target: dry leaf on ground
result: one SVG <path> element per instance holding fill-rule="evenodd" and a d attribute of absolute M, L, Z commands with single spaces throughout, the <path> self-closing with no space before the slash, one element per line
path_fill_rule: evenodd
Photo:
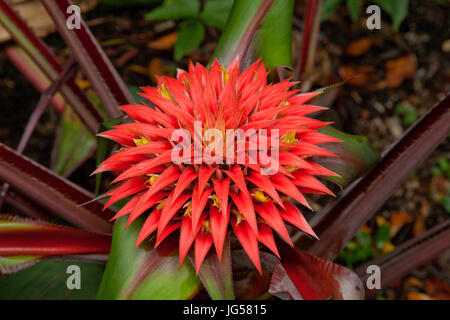
<path fill-rule="evenodd" d="M 396 59 L 390 60 L 385 63 L 386 72 L 386 76 L 384 80 L 380 81 L 377 85 L 377 89 L 394 88 L 400 86 L 405 79 L 408 79 L 413 77 L 418 67 L 417 57 L 413 54 L 410 54 Z"/>
<path fill-rule="evenodd" d="M 346 55 L 356 57 L 360 56 L 367 52 L 372 46 L 377 44 L 378 42 L 375 38 L 365 37 L 352 42 L 346 47 L 345 52 Z"/>
<path fill-rule="evenodd" d="M 176 32 L 172 32 L 172 33 L 166 35 L 156 40 L 149 42 L 147 45 L 149 48 L 157 50 L 168 50 L 172 48 L 173 48 L 177 38 L 177 34 Z"/>

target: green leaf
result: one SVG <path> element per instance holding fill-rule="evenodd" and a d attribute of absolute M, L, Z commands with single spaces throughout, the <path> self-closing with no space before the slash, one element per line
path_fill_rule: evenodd
<path fill-rule="evenodd" d="M 366 137 L 353 135 L 344 133 L 329 126 L 322 128 L 319 131 L 330 136 L 343 140 L 343 142 L 327 143 L 322 145 L 325 149 L 337 155 L 337 157 L 317 157 L 317 162 L 332 171 L 340 175 L 340 177 L 328 177 L 330 180 L 335 182 L 344 187 L 367 172 L 377 162 L 380 157 L 379 152 L 373 148 L 369 141 Z"/>
<path fill-rule="evenodd" d="M 203 10 L 200 16 L 203 21 L 207 24 L 211 26 L 222 30 L 225 26 L 234 2 L 234 0 L 211 0 L 207 1 Z"/>
<path fill-rule="evenodd" d="M 440 157 L 438 160 L 438 164 L 440 169 L 442 173 L 444 173 L 447 179 L 450 179 L 450 160 L 444 157 Z"/>
<path fill-rule="evenodd" d="M 180 268 L 179 263 L 179 258 L 176 254 L 178 241 L 174 241 L 175 245 L 169 249 L 160 247 L 166 245 L 171 246 L 170 238 L 165 240 L 158 249 L 149 249 L 149 243 L 145 242 L 135 249 L 135 243 L 143 224 L 143 219 L 138 219 L 125 229 L 127 219 L 122 218 L 117 220 L 114 227 L 111 251 L 104 275 L 97 297 L 99 299 L 168 299 L 183 300 L 192 297 L 200 287 L 200 280 L 195 274 L 195 270 L 187 259 Z"/>
<path fill-rule="evenodd" d="M 450 193 L 445 196 L 442 197 L 439 202 L 443 209 L 449 214 L 450 214 Z"/>
<path fill-rule="evenodd" d="M 393 29 L 397 31 L 405 18 L 407 14 L 409 5 L 409 0 L 394 0 L 396 1 L 388 0 L 373 0 L 377 4 L 390 15 L 393 23 Z"/>
<path fill-rule="evenodd" d="M 245 32 L 255 15 L 255 14 L 263 1 L 261 0 L 248 1 L 244 0 L 235 0 L 226 25 L 215 51 L 210 61 L 212 62 L 216 57 L 223 66 L 227 66 L 235 57 L 235 52 Z"/>
<path fill-rule="evenodd" d="M 165 20 L 176 19 L 191 18 L 197 16 L 199 12 L 200 6 L 200 0 L 165 0 L 163 5 L 153 10 L 145 15 L 145 18 L 149 20 Z"/>
<path fill-rule="evenodd" d="M 98 166 L 103 162 L 110 153 L 115 143 L 108 139 L 98 136 L 97 137 L 96 165 Z M 113 127 L 122 123 L 122 118 L 116 118 L 118 119 L 113 119 L 105 122 L 100 125 L 99 132 L 100 133 L 113 129 Z M 101 172 L 96 175 L 96 185 L 95 192 L 97 196 L 100 191 L 102 177 L 103 173 Z"/>
<path fill-rule="evenodd" d="M 44 260 L 27 269 L 14 274 L 10 274 L 2 275 L 0 279 L 0 300 L 10 300 L 14 299 L 27 300 L 89 300 L 94 298 L 102 277 L 104 266 L 99 264 L 63 261 Z M 67 281 L 70 276 L 67 272 L 67 268 L 71 265 L 76 265 L 80 267 L 81 275 L 81 289 L 68 290 L 67 286 Z"/>
<path fill-rule="evenodd" d="M 327 20 L 330 15 L 336 11 L 342 2 L 342 0 L 323 0 L 322 10 L 321 19 L 323 21 Z"/>
<path fill-rule="evenodd" d="M 384 244 L 388 242 L 390 239 L 390 227 L 387 225 L 381 225 L 377 230 L 375 236 L 375 242 L 376 248 L 380 250 L 383 248 Z"/>
<path fill-rule="evenodd" d="M 364 231 L 358 231 L 355 237 L 358 244 L 364 249 L 370 249 L 372 246 L 372 240 L 371 235 Z"/>
<path fill-rule="evenodd" d="M 264 2 L 261 0 L 250 1 L 244 0 L 235 0 L 231 13 L 211 61 L 216 57 L 222 65 L 228 65 L 236 56 L 237 48 L 246 44 L 241 41 L 251 41 L 248 45 L 249 50 L 240 57 L 241 61 L 247 61 L 251 63 L 255 61 L 261 57 L 269 70 L 279 66 L 285 65 L 289 66 L 292 64 L 291 53 L 291 38 L 293 7 L 294 0 L 275 0 L 262 23 L 256 31 L 254 37 L 244 37 L 257 13 L 261 9 Z"/>
<path fill-rule="evenodd" d="M 292 66 L 292 23 L 294 4 L 294 0 L 286 0 L 282 1 L 275 1 L 272 7 L 269 11 L 255 35 L 253 42 L 250 48 L 250 54 L 254 61 L 261 57 L 263 60 L 267 69 L 272 70 L 279 66 Z"/>
<path fill-rule="evenodd" d="M 414 124 L 419 118 L 418 112 L 416 108 L 413 106 L 407 103 L 400 103 L 395 106 L 395 113 L 398 115 L 402 117 L 403 126 L 408 127 Z"/>
<path fill-rule="evenodd" d="M 66 107 L 61 118 L 59 137 L 55 146 L 52 167 L 53 171 L 61 175 L 68 174 L 72 172 L 88 158 L 93 151 L 93 148 L 95 144 L 95 139 L 93 136 L 82 123 L 76 114 L 70 109 Z"/>
<path fill-rule="evenodd" d="M 189 53 L 196 49 L 202 42 L 204 38 L 205 33 L 205 29 L 203 25 L 200 21 L 193 21 L 195 22 L 190 22 L 183 26 L 181 28 L 177 35 L 177 39 L 174 48 L 174 56 L 175 60 L 179 60 Z"/>
<path fill-rule="evenodd" d="M 357 21 L 360 15 L 362 3 L 362 0 L 346 0 L 347 6 L 349 10 L 352 21 L 355 22 Z"/>

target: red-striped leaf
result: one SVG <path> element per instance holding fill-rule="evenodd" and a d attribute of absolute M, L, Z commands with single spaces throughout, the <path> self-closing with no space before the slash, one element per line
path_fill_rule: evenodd
<path fill-rule="evenodd" d="M 276 267 L 273 274 L 270 293 L 285 298 L 287 292 L 290 299 L 297 298 L 301 298 L 307 300 L 347 300 L 364 299 L 364 287 L 356 274 L 349 270 L 343 267 L 333 263 L 311 255 L 301 250 L 289 246 L 282 241 L 278 241 L 277 244 L 280 251 L 281 259 L 281 264 Z"/>
<path fill-rule="evenodd" d="M 111 237 L 107 235 L 97 234 L 40 221 L 6 215 L 0 215 L 0 256 L 22 256 L 29 255 L 38 256 L 46 256 L 84 254 L 98 254 L 109 253 Z"/>
<path fill-rule="evenodd" d="M 20 190 L 21 194 L 40 205 L 51 213 L 66 220 L 76 226 L 88 231 L 103 233 L 110 233 L 112 228 L 111 224 L 107 221 L 113 217 L 114 213 L 109 210 L 102 211 L 102 206 L 99 202 L 92 201 L 93 195 L 65 179 L 54 174 L 50 171 L 29 159 L 17 153 L 4 145 L 0 143 L 0 180 L 4 181 L 9 183 L 13 189 Z"/>

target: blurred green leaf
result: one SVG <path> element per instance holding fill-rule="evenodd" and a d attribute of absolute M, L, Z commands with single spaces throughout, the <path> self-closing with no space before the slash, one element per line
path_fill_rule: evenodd
<path fill-rule="evenodd" d="M 358 231 L 355 238 L 359 245 L 364 249 L 370 249 L 372 246 L 372 240 L 371 235 L 364 231 Z"/>
<path fill-rule="evenodd" d="M 386 243 L 390 241 L 390 227 L 387 225 L 382 225 L 378 227 L 376 232 L 375 235 L 375 245 L 377 249 L 381 250 L 385 244 Z"/>
<path fill-rule="evenodd" d="M 372 247 L 373 245 L 373 241 L 371 235 L 364 231 L 359 231 L 356 235 L 354 240 L 349 242 L 344 249 L 340 252 L 339 257 L 341 261 L 343 261 L 348 268 L 352 268 L 356 264 L 365 262 L 376 257 L 376 255 Z"/>
<path fill-rule="evenodd" d="M 393 23 L 393 29 L 397 31 L 405 18 L 407 14 L 409 5 L 409 0 L 394 0 L 396 1 L 388 0 L 374 0 L 373 2 L 380 6 L 384 10 L 390 15 Z"/>
<path fill-rule="evenodd" d="M 342 2 L 344 0 L 323 0 L 322 10 L 321 19 L 323 21 L 327 19 L 328 19 L 329 16 L 336 11 Z"/>
<path fill-rule="evenodd" d="M 406 127 L 408 127 L 414 124 L 419 118 L 419 116 L 416 108 L 415 108 L 411 105 L 407 103 L 401 103 L 396 105 L 395 109 L 395 113 L 400 116 L 401 116 L 403 125 Z"/>
<path fill-rule="evenodd" d="M 182 24 L 180 30 L 177 35 L 177 38 L 174 49 L 174 59 L 178 61 L 184 56 L 196 49 L 202 42 L 204 38 L 205 33 L 205 29 L 203 25 L 200 21 L 194 21 L 192 22 L 187 22 Z"/>
<path fill-rule="evenodd" d="M 165 0 L 162 5 L 153 10 L 145 15 L 145 18 L 149 20 L 164 20 L 190 18 L 195 17 L 199 14 L 200 6 L 200 0 Z"/>
<path fill-rule="evenodd" d="M 53 153 L 52 170 L 61 175 L 68 174 L 72 172 L 88 158 L 92 152 L 95 144 L 95 138 L 81 122 L 77 115 L 69 108 L 66 107 L 61 118 L 58 140 Z"/>
<path fill-rule="evenodd" d="M 200 280 L 196 275 L 193 267 L 187 259 L 180 268 L 178 255 L 173 253 L 178 250 L 178 242 L 175 241 L 173 249 L 165 250 L 161 248 L 171 239 L 166 239 L 158 249 L 150 249 L 150 245 L 145 241 L 135 249 L 135 244 L 143 224 L 143 219 L 139 219 L 134 222 L 125 230 L 125 226 L 127 222 L 127 218 L 119 218 L 114 226 L 112 246 L 109 258 L 101 284 L 96 299 L 125 299 L 148 300 L 163 300 L 167 299 L 182 300 L 192 297 L 200 287 Z"/>
<path fill-rule="evenodd" d="M 0 300 L 10 300 L 14 299 L 25 300 L 89 300 L 94 299 L 105 267 L 99 264 L 65 261 L 43 260 L 25 270 L 12 274 L 2 275 L 0 279 Z M 76 265 L 80 267 L 81 273 L 81 289 L 69 290 L 67 286 L 67 279 L 71 276 L 67 272 L 67 268 L 71 265 Z"/>
<path fill-rule="evenodd" d="M 328 177 L 328 179 L 335 182 L 344 187 L 369 170 L 377 162 L 380 157 L 379 153 L 370 143 L 366 137 L 353 135 L 342 132 L 331 127 L 329 126 L 319 129 L 319 131 L 330 136 L 343 140 L 343 142 L 327 143 L 322 145 L 325 149 L 335 154 L 338 157 L 315 157 L 316 161 L 328 169 L 340 175 L 340 177 Z"/>
<path fill-rule="evenodd" d="M 446 178 L 450 179 L 450 163 L 449 159 L 442 157 L 441 156 L 438 160 L 438 164 L 441 171 L 445 174 Z"/>
<path fill-rule="evenodd" d="M 450 193 L 445 196 L 444 196 L 440 199 L 440 203 L 442 207 L 446 212 L 450 214 Z"/>
<path fill-rule="evenodd" d="M 362 0 L 347 0 L 347 6 L 349 10 L 352 21 L 355 22 L 357 21 L 360 15 L 362 4 Z"/>
<path fill-rule="evenodd" d="M 450 0 L 434 0 L 435 2 L 442 5 L 447 4 L 449 4 L 450 2 Z"/>
<path fill-rule="evenodd" d="M 200 16 L 204 22 L 211 26 L 222 30 L 225 26 L 232 7 L 235 0 L 208 0 L 205 5 L 203 10 Z"/>

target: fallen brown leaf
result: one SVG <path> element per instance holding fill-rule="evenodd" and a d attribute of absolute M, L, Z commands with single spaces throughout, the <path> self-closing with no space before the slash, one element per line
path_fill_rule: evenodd
<path fill-rule="evenodd" d="M 139 50 L 137 48 L 133 48 L 129 50 L 128 50 L 121 55 L 116 61 L 116 65 L 119 67 L 121 67 L 127 64 L 128 62 L 139 54 Z"/>
<path fill-rule="evenodd" d="M 357 57 L 362 55 L 368 51 L 376 42 L 377 41 L 373 38 L 365 37 L 352 42 L 347 46 L 345 50 L 345 54 L 350 56 Z"/>
<path fill-rule="evenodd" d="M 399 211 L 401 212 L 397 212 L 393 213 L 390 219 L 391 228 L 390 231 L 392 237 L 406 224 L 407 224 L 413 221 L 413 219 L 410 215 L 403 211 Z"/>
<path fill-rule="evenodd" d="M 373 82 L 373 76 L 375 71 L 374 67 L 370 66 L 362 66 L 344 65 L 339 68 L 339 75 L 344 81 L 348 81 L 350 85 L 362 87 L 370 87 Z"/>
<path fill-rule="evenodd" d="M 149 48 L 157 50 L 167 50 L 171 49 L 174 45 L 176 41 L 177 37 L 177 33 L 176 32 L 172 32 L 172 33 L 166 35 L 156 40 L 149 42 L 147 45 Z"/>
<path fill-rule="evenodd" d="M 132 71 L 139 74 L 148 74 L 148 69 L 142 66 L 134 64 L 130 64 L 128 68 Z"/>
<path fill-rule="evenodd" d="M 421 293 L 414 292 L 410 292 L 409 294 L 408 292 L 407 299 L 410 300 L 434 300 L 431 297 L 425 294 Z"/>
<path fill-rule="evenodd" d="M 419 279 L 416 277 L 409 277 L 405 280 L 404 285 L 405 289 L 410 290 L 413 288 L 423 289 L 423 282 Z"/>
<path fill-rule="evenodd" d="M 425 227 L 425 223 L 424 219 L 421 215 L 417 215 L 414 222 L 413 229 L 413 235 L 416 237 L 424 233 L 426 228 Z"/>
<path fill-rule="evenodd" d="M 445 300 L 450 300 L 450 285 L 441 279 L 440 279 L 436 277 L 428 278 L 425 282 L 425 292 L 429 295 L 436 299 Z"/>
<path fill-rule="evenodd" d="M 385 63 L 386 75 L 385 79 L 377 83 L 377 89 L 394 88 L 400 86 L 405 79 L 408 79 L 413 77 L 418 67 L 417 57 L 413 54 L 410 54 L 396 59 L 390 60 Z"/>

